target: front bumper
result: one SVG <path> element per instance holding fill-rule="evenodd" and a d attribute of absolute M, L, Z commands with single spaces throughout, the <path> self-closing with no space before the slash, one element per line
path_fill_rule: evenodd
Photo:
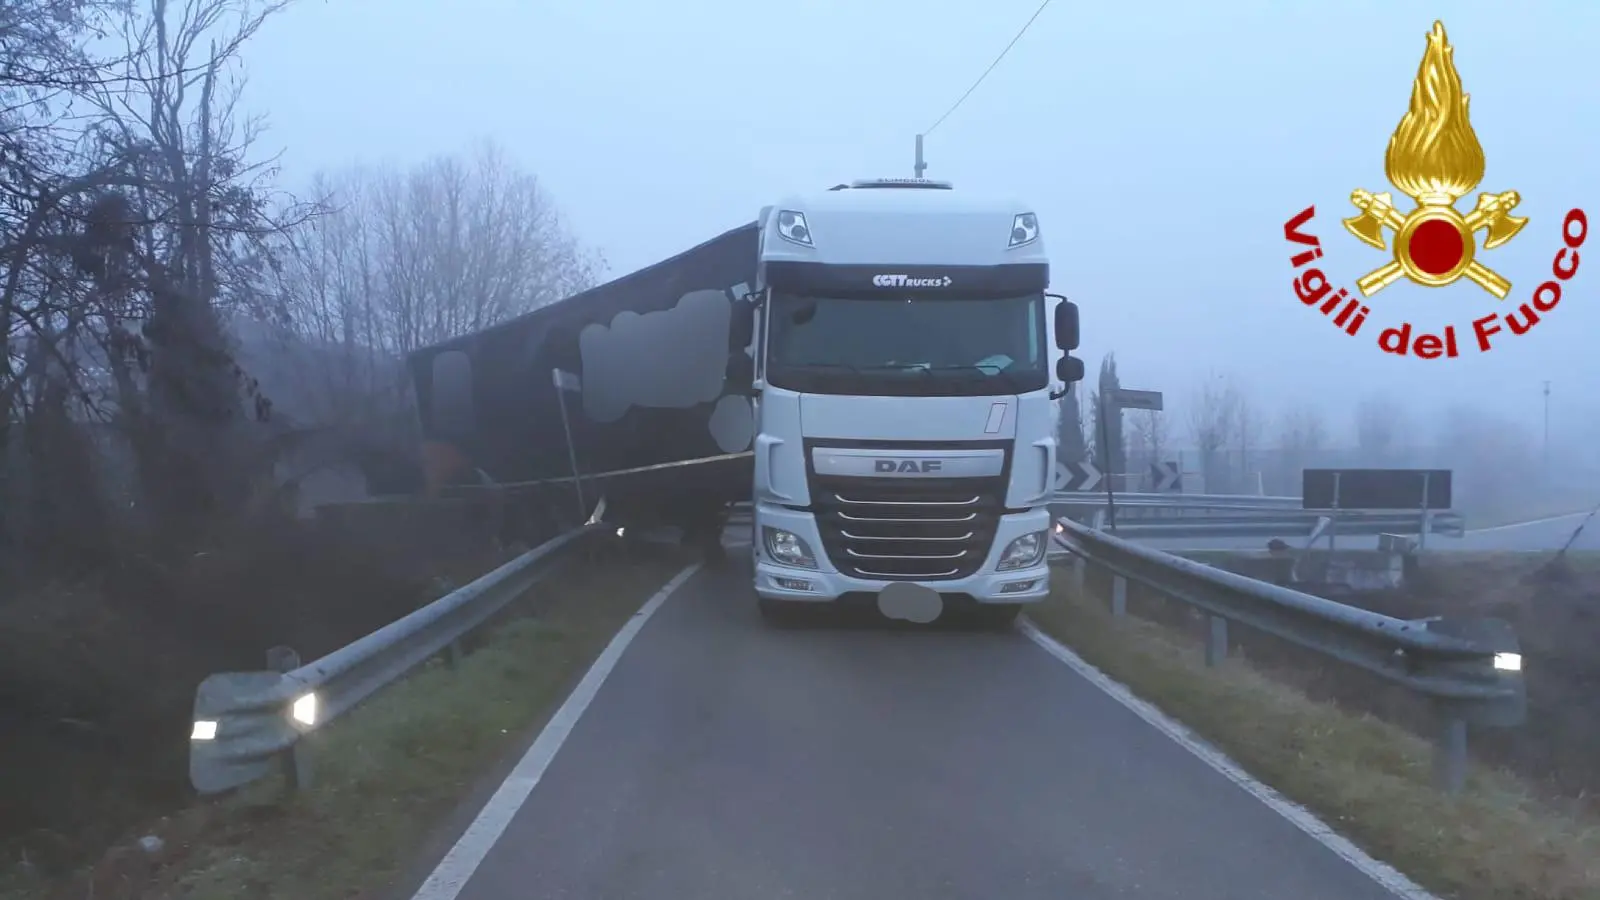
<path fill-rule="evenodd" d="M 756 594 L 763 599 L 809 602 L 834 602 L 847 595 L 875 594 L 894 581 L 865 579 L 837 572 L 824 553 L 813 513 L 763 506 L 755 510 L 752 549 L 755 565 Z M 918 582 L 948 598 L 967 597 L 980 604 L 1026 604 L 1043 600 L 1049 594 L 1049 569 L 1046 557 L 1033 567 L 1002 572 L 994 571 L 1000 554 L 1013 539 L 1032 532 L 1048 531 L 1052 522 L 1048 509 L 1002 516 L 998 521 L 995 541 L 983 566 L 973 575 L 963 578 Z M 818 569 L 808 569 L 779 564 L 768 557 L 762 539 L 762 525 L 780 528 L 803 538 L 818 556 Z"/>

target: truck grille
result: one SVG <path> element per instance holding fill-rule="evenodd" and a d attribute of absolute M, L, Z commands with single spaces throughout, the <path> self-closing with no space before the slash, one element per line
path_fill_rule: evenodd
<path fill-rule="evenodd" d="M 961 578 L 976 573 L 988 555 L 1003 506 L 1001 479 L 965 478 L 939 481 L 855 478 L 818 479 L 814 482 L 813 503 L 824 551 L 839 572 L 863 578 L 935 580 Z"/>

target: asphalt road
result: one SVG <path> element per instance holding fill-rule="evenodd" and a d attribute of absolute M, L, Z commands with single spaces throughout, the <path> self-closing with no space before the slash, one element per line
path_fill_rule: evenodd
<path fill-rule="evenodd" d="M 1523 523 L 1468 531 L 1460 539 L 1430 534 L 1427 544 L 1427 551 L 1553 551 L 1562 547 L 1587 514 L 1578 513 Z M 1169 551 L 1184 550 L 1262 550 L 1269 539 L 1262 538 L 1195 538 L 1140 541 L 1156 548 Z M 1600 516 L 1596 516 L 1573 545 L 1573 550 L 1600 550 Z M 1336 546 L 1346 549 L 1376 549 L 1377 538 L 1340 536 Z M 1305 539 L 1285 536 L 1285 540 L 1295 546 L 1302 546 Z"/>
<path fill-rule="evenodd" d="M 770 897 L 815 900 L 987 900 L 1157 898 L 1192 900 L 1379 900 L 1392 894 L 1022 634 L 874 628 L 772 628 L 761 623 L 749 592 L 748 561 L 738 559 L 743 571 L 695 574 L 645 623 L 542 772 L 517 776 L 533 786 L 502 832 L 476 825 L 460 843 L 494 841 L 477 865 L 456 863 L 458 882 L 417 897 L 471 900 L 765 900 Z"/>

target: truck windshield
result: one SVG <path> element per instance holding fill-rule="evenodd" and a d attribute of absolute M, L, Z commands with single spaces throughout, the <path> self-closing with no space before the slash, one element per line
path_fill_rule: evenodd
<path fill-rule="evenodd" d="M 881 396 L 930 396 L 1014 394 L 1043 389 L 1048 385 L 1043 294 L 986 299 L 956 299 L 912 293 L 887 297 L 851 298 L 794 295 L 775 292 L 771 299 L 766 378 L 773 386 L 811 393 L 868 393 Z"/>

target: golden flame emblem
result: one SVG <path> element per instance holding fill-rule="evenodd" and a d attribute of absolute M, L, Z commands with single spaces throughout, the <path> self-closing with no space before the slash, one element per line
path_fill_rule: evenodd
<path fill-rule="evenodd" d="M 1386 249 L 1385 229 L 1394 230 L 1393 261 L 1357 280 L 1362 295 L 1370 297 L 1403 276 L 1420 285 L 1439 288 L 1466 277 L 1501 300 L 1508 295 L 1512 284 L 1476 259 L 1475 233 L 1484 229 L 1483 250 L 1493 249 L 1512 239 L 1527 223 L 1527 219 L 1508 214 L 1521 202 L 1518 192 L 1480 193 L 1473 212 L 1463 216 L 1453 204 L 1477 186 L 1484 176 L 1485 156 L 1469 118 L 1469 95 L 1464 92 L 1442 22 L 1435 21 L 1412 90 L 1408 108 L 1389 141 L 1385 157 L 1385 174 L 1394 187 L 1418 204 L 1410 213 L 1402 214 L 1393 206 L 1391 194 L 1355 190 L 1350 199 L 1360 212 L 1342 223 L 1358 239 L 1380 250 Z"/>

